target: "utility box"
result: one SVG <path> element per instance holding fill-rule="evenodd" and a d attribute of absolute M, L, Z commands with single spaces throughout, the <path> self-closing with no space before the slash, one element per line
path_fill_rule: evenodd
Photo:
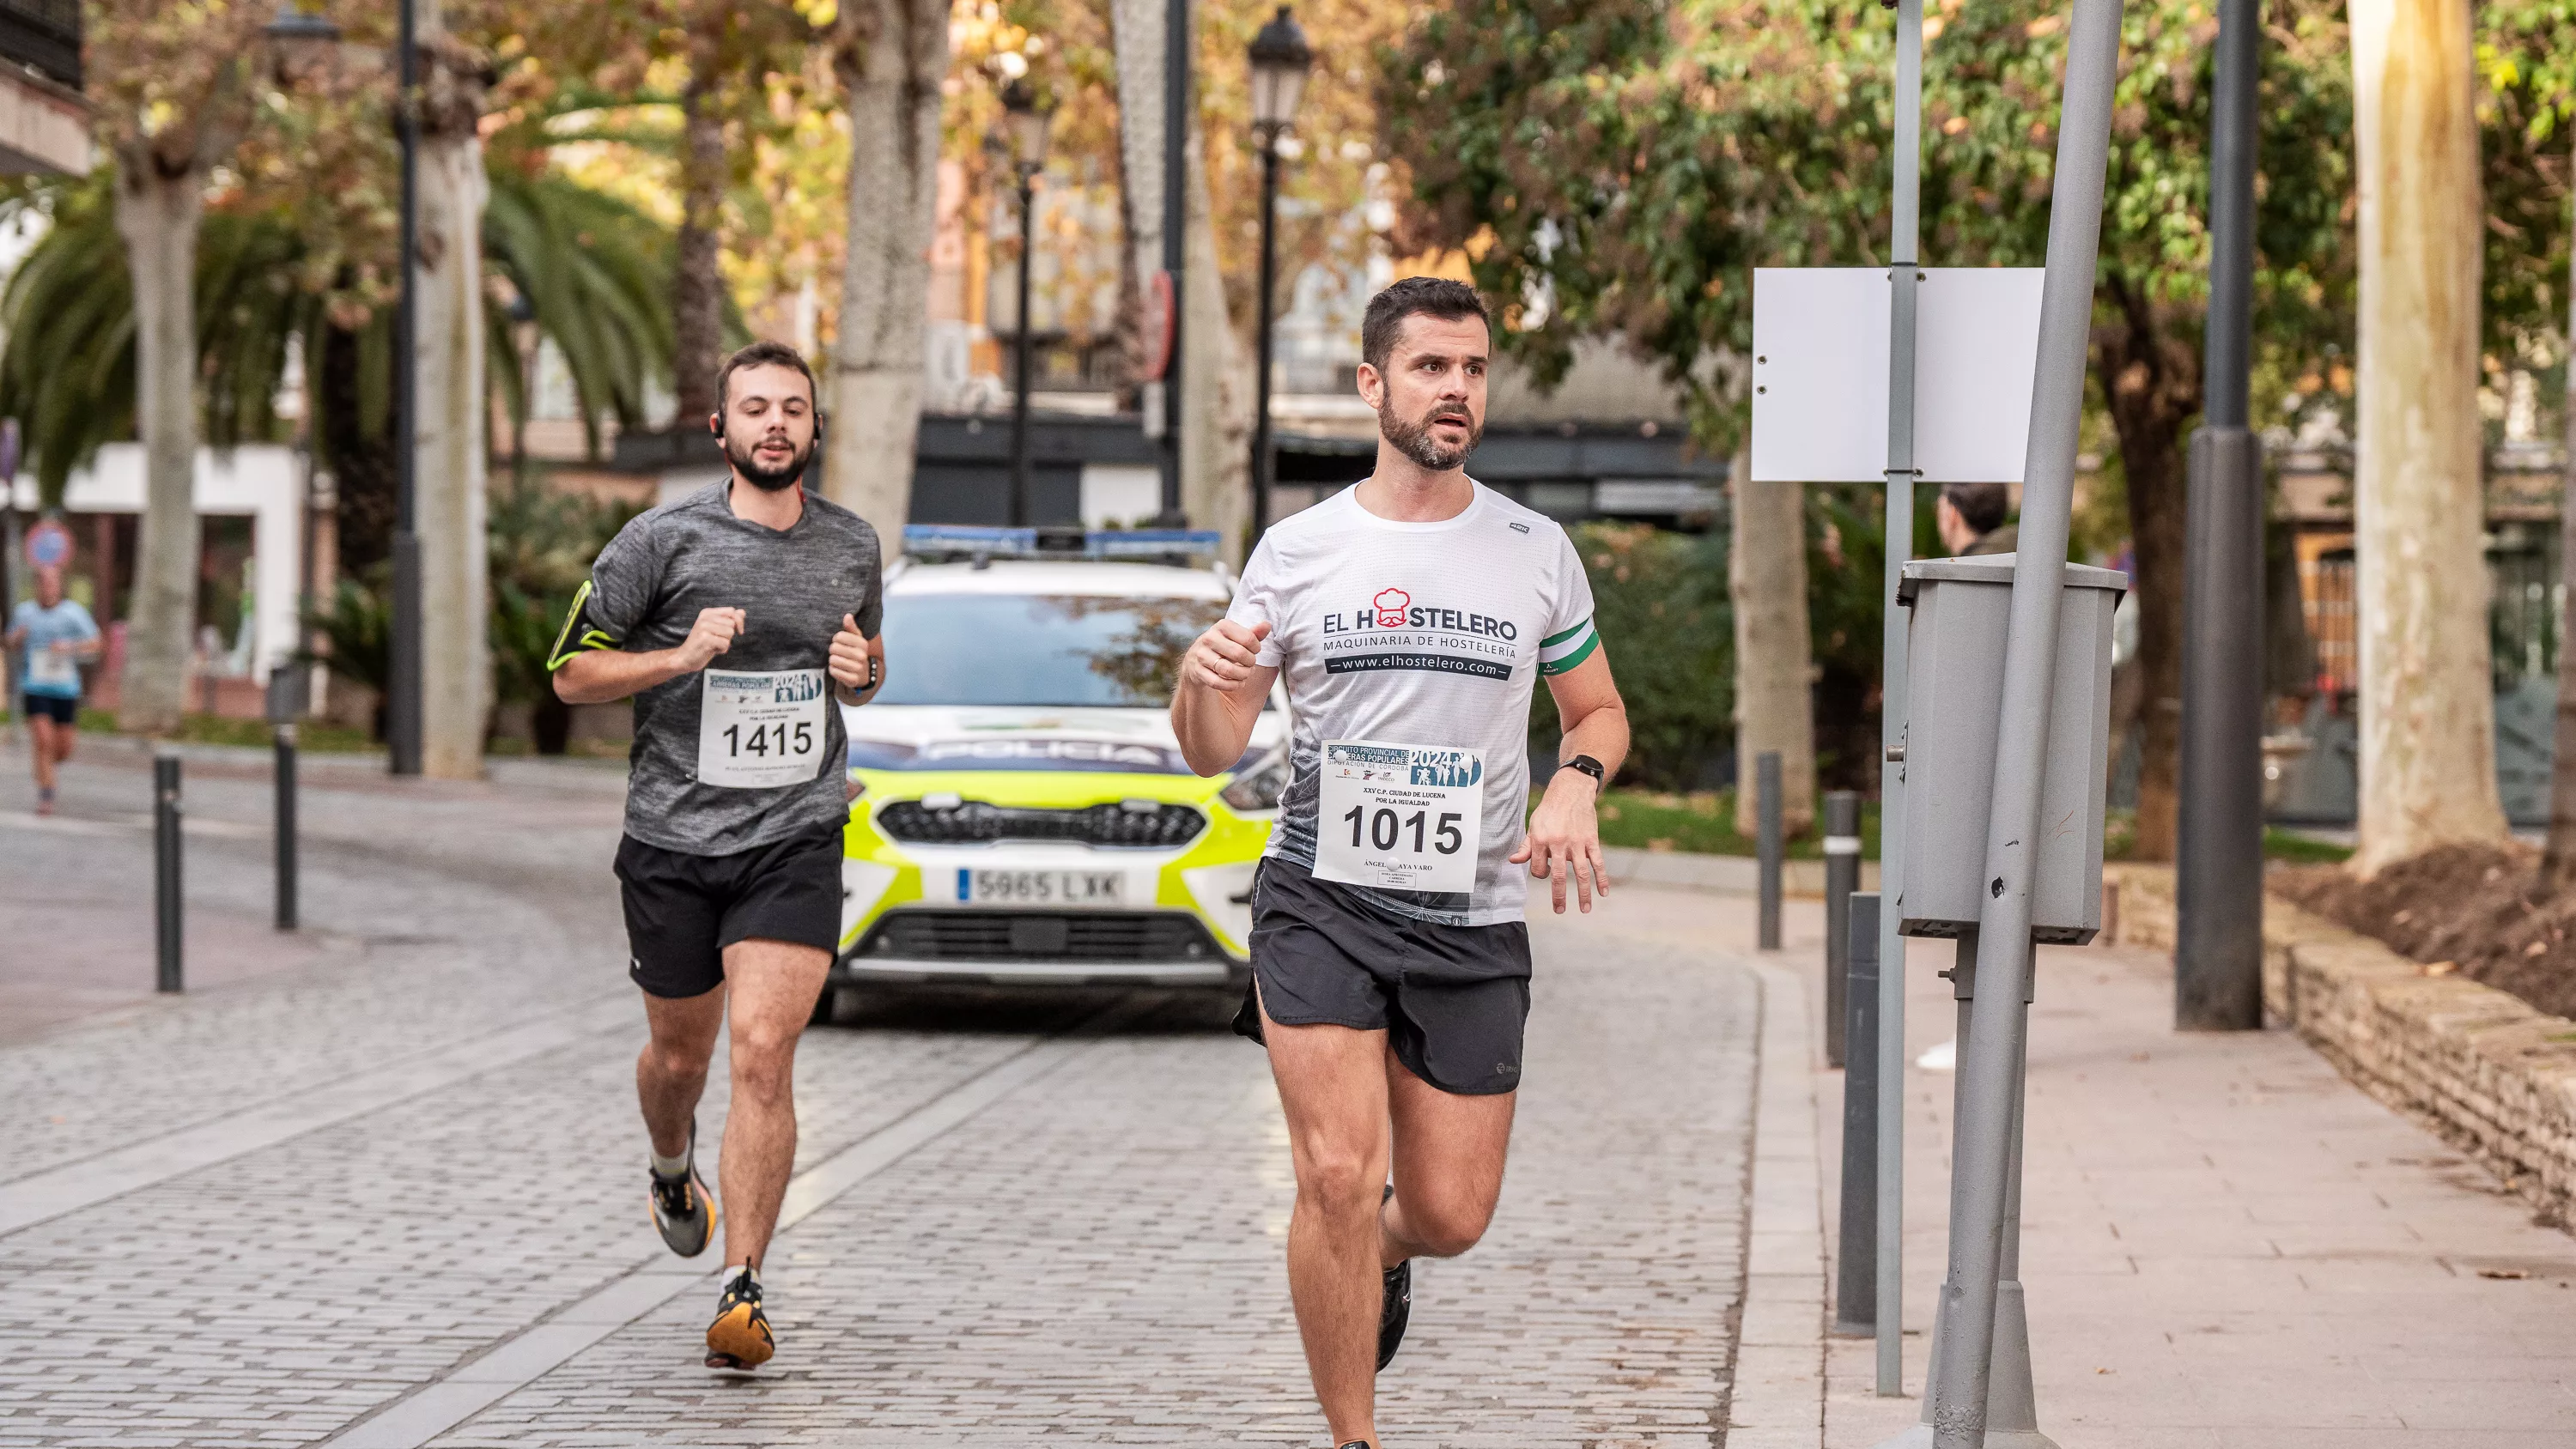
<path fill-rule="evenodd" d="M 1954 937 L 1977 926 L 1986 894 L 1984 874 L 2015 555 L 1913 561 L 1904 567 L 1898 600 L 1909 608 L 1907 710 L 1898 758 L 1890 760 L 1905 786 L 1899 931 L 1912 936 Z M 2032 920 L 2034 938 L 2043 944 L 2083 944 L 2100 929 L 2113 613 L 2127 585 L 2118 571 L 2066 564 L 2047 728 Z"/>

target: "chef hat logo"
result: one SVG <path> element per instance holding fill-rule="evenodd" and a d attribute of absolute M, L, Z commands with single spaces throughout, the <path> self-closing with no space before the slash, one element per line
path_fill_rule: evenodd
<path fill-rule="evenodd" d="M 1378 593 L 1373 600 L 1377 615 L 1377 626 L 1388 628 L 1404 627 L 1410 603 L 1410 595 L 1398 588 L 1389 588 Z"/>

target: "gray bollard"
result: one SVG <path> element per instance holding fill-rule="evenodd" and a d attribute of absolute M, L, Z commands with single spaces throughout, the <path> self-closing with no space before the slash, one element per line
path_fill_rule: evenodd
<path fill-rule="evenodd" d="M 1826 978 L 1825 1048 L 1828 1065 L 1836 1069 L 1847 1066 L 1846 1001 L 1853 940 L 1850 905 L 1861 876 L 1860 799 L 1856 792 L 1836 791 L 1824 795 L 1825 838 Z"/>
<path fill-rule="evenodd" d="M 1778 752 L 1766 751 L 1757 758 L 1757 851 L 1759 866 L 1759 915 L 1758 948 L 1764 950 L 1779 950 L 1781 945 L 1782 856 L 1783 850 L 1781 757 Z"/>
<path fill-rule="evenodd" d="M 1835 1318 L 1832 1331 L 1838 1336 L 1873 1337 L 1876 1314 L 1877 1238 L 1878 1004 L 1880 895 L 1875 892 L 1856 892 L 1849 895 L 1846 927 L 1850 944 L 1847 1041 L 1850 1054 L 1844 1084 Z"/>
<path fill-rule="evenodd" d="M 274 770 L 275 930 L 294 931 L 299 924 L 297 792 L 298 720 L 306 709 L 306 674 L 301 666 L 278 665 L 271 673 L 267 687 L 266 714 L 273 728 Z"/>
<path fill-rule="evenodd" d="M 165 994 L 183 991 L 182 932 L 181 811 L 181 762 L 177 756 L 164 753 L 154 759 L 154 836 L 156 883 L 157 990 Z"/>

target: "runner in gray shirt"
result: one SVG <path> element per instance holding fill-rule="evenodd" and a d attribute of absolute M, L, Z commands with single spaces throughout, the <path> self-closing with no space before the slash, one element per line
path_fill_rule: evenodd
<path fill-rule="evenodd" d="M 651 1038 L 637 1065 L 638 1090 L 651 1144 L 650 1207 L 667 1245 L 689 1258 L 712 1241 L 719 1210 L 694 1166 L 694 1112 L 730 1005 L 732 1102 L 719 1160 L 726 1241 L 717 1315 L 707 1332 L 707 1366 L 750 1370 L 775 1352 L 758 1274 L 794 1158 L 793 1055 L 839 945 L 842 839 L 848 808 L 844 733 L 835 703 L 864 704 L 883 677 L 881 558 L 875 531 L 856 515 L 797 487 L 818 442 L 812 374 L 793 348 L 764 341 L 725 362 L 713 426 L 731 467 L 728 479 L 635 519 L 599 554 L 552 658 L 558 696 L 575 705 L 635 697 L 635 731 L 625 833 L 616 861 L 630 945 L 630 975 L 644 992 Z"/>

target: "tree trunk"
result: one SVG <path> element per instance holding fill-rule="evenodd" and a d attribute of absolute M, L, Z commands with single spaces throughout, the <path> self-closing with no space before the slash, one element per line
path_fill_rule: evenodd
<path fill-rule="evenodd" d="M 847 0 L 841 9 L 835 63 L 848 95 L 851 148 L 843 287 L 831 373 L 826 489 L 831 499 L 853 509 L 875 526 L 889 555 L 900 549 L 911 497 L 924 363 L 929 251 L 934 239 L 940 136 L 941 85 L 947 71 L 949 6 L 942 0 Z"/>
<path fill-rule="evenodd" d="M 423 9 L 424 95 L 419 158 L 419 247 L 415 273 L 414 396 L 418 402 L 415 442 L 415 525 L 421 553 L 423 774 L 433 778 L 479 778 L 492 695 L 489 647 L 485 345 L 479 227 L 487 188 L 478 131 L 481 98 L 480 63 L 441 31 L 436 4 Z"/>
<path fill-rule="evenodd" d="M 1182 399 L 1182 505 L 1193 527 L 1218 532 L 1222 556 L 1239 567 L 1250 515 L 1249 449 L 1254 391 L 1250 350 L 1237 335 L 1227 306 L 1203 153 L 1204 136 L 1194 130 L 1190 143 L 1185 282 L 1186 298 L 1187 380 Z"/>
<path fill-rule="evenodd" d="M 2472 78 L 2471 14 L 2467 0 L 2356 0 L 2351 9 L 2359 177 L 2359 417 L 2355 488 L 2361 690 L 2360 819 L 2354 870 L 2366 877 L 2389 863 L 2449 843 L 2501 841 L 2506 833 L 2495 776 L 2487 576 L 2482 546 L 2482 425 L 2477 402 L 2482 216 Z"/>
<path fill-rule="evenodd" d="M 1111 14 L 1117 87 L 1122 199 L 1131 263 L 1139 280 L 1140 308 L 1145 282 L 1163 269 L 1164 88 L 1162 59 L 1167 42 L 1164 0 L 1112 0 Z M 1158 339 L 1147 338 L 1144 345 L 1149 350 Z"/>
<path fill-rule="evenodd" d="M 681 221 L 676 233 L 673 284 L 675 429 L 687 431 L 701 430 L 717 408 L 716 376 L 723 360 L 723 283 L 719 258 L 719 238 L 728 172 L 723 120 L 716 110 L 713 46 L 702 42 L 692 46 L 692 73 L 682 96 Z"/>
<path fill-rule="evenodd" d="M 2541 891 L 2555 895 L 2576 886 L 2576 588 L 2566 588 L 2562 582 L 2562 613 L 2557 662 L 2559 691 L 2553 746 L 2549 826 L 2539 882 Z M 2564 582 L 2570 568 L 2576 568 L 2576 364 L 2567 368 L 2567 389 L 2563 406 L 2563 463 L 2561 573 Z M 2576 254 L 2572 254 L 2568 341 L 2570 360 L 2576 360 Z"/>
<path fill-rule="evenodd" d="M 2131 728 L 2139 736 L 2141 761 L 2133 859 L 2167 862 L 2175 858 L 2178 828 L 2179 743 L 2186 486 L 2184 428 L 2202 407 L 2201 355 L 2184 320 L 2161 308 L 2127 278 L 2116 274 L 2103 278 L 2103 290 L 2111 318 L 2095 331 L 2094 362 L 2121 451 L 2134 560 L 2132 589 L 2137 600 L 2136 706 Z"/>
<path fill-rule="evenodd" d="M 146 490 L 120 686 L 119 727 L 127 732 L 162 736 L 178 728 L 186 701 L 199 569 L 200 533 L 193 495 L 193 467 L 198 438 L 193 283 L 205 174 L 194 167 L 170 173 L 146 147 L 121 157 L 114 206 L 132 280 L 136 327 L 138 427 L 146 450 Z"/>
<path fill-rule="evenodd" d="M 1812 645 L 1808 605 L 1802 484 L 1751 481 L 1748 453 L 1739 452 L 1731 469 L 1732 536 L 1729 542 L 1729 581 L 1735 632 L 1737 761 L 1736 830 L 1749 838 L 1758 829 L 1755 764 L 1761 753 L 1775 751 L 1782 755 L 1783 829 L 1793 836 L 1807 831 L 1814 818 L 1815 766 L 1812 708 Z"/>

